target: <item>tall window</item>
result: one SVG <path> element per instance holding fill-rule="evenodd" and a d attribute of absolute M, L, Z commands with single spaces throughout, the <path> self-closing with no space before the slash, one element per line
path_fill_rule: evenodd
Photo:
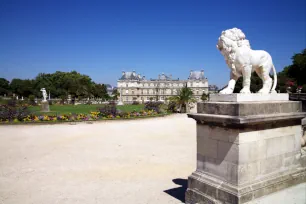
<path fill-rule="evenodd" d="M 132 89 L 132 95 L 134 95 L 134 91 Z"/>

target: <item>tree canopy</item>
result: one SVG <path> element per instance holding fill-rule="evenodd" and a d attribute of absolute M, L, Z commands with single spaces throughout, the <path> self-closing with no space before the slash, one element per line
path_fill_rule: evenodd
<path fill-rule="evenodd" d="M 286 92 L 287 88 L 290 87 L 292 92 L 296 92 L 296 90 L 299 86 L 301 88 L 303 93 L 306 93 L 306 49 L 304 49 L 301 53 L 295 54 L 294 54 L 292 58 L 292 64 L 288 66 L 285 67 L 282 71 L 278 73 L 278 84 L 277 89 L 278 89 L 282 92 Z"/>
<path fill-rule="evenodd" d="M 182 88 L 181 88 L 177 96 L 173 96 L 169 98 L 171 102 L 172 101 L 173 101 L 178 105 L 181 112 L 185 112 L 189 107 L 191 104 L 192 103 L 196 102 L 196 99 L 194 98 L 192 90 L 188 87 L 187 88 L 187 84 Z"/>
<path fill-rule="evenodd" d="M 49 90 L 52 98 L 66 98 L 69 94 L 73 98 L 82 98 L 95 97 L 104 99 L 108 99 L 107 88 L 105 84 L 100 84 L 94 83 L 90 77 L 86 75 L 81 74 L 75 71 L 67 72 L 62 72 L 58 71 L 52 74 L 46 73 L 39 73 L 33 80 L 27 79 L 13 79 L 9 84 L 9 81 L 3 78 L 0 78 L 0 95 L 9 94 L 14 94 L 18 96 L 29 97 L 31 94 L 37 97 L 41 97 L 41 88 L 46 88 L 49 93 Z"/>

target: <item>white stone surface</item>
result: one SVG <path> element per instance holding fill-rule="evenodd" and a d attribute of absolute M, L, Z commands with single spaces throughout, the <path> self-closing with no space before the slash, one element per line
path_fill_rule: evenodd
<path fill-rule="evenodd" d="M 227 64 L 231 70 L 230 80 L 227 87 L 220 92 L 222 94 L 229 94 L 233 93 L 236 82 L 240 76 L 243 76 L 243 89 L 239 92 L 242 93 L 247 94 L 251 93 L 250 89 L 251 77 L 251 73 L 255 71 L 263 81 L 263 87 L 257 92 L 267 94 L 272 93 L 276 93 L 275 89 L 277 82 L 277 77 L 275 68 L 272 61 L 272 57 L 266 51 L 260 50 L 252 50 L 249 42 L 246 38 L 245 34 L 241 30 L 237 28 L 233 28 L 222 32 L 220 38 L 219 36 L 217 47 L 221 53 L 224 57 Z M 269 74 L 272 69 L 273 71 L 274 81 L 272 87 L 272 80 Z"/>
<path fill-rule="evenodd" d="M 211 94 L 210 97 L 210 101 L 213 102 L 252 102 L 271 101 L 289 101 L 289 94 L 287 93 L 282 93 L 264 94 L 257 93 L 255 94 Z"/>
<path fill-rule="evenodd" d="M 197 169 L 201 171 L 207 172 L 217 177 L 217 178 L 235 185 L 253 181 L 258 181 L 262 178 L 272 173 L 276 175 L 289 168 L 294 169 L 297 165 L 295 157 L 300 151 L 301 125 L 284 127 L 262 130 L 254 131 L 233 129 L 217 127 L 213 127 L 206 125 L 197 124 L 197 154 L 200 155 L 198 163 Z M 203 157 L 205 160 L 202 165 L 201 161 Z"/>

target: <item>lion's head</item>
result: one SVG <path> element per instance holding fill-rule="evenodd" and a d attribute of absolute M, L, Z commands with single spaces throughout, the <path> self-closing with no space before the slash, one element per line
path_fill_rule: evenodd
<path fill-rule="evenodd" d="M 231 64 L 234 60 L 235 56 L 235 48 L 246 46 L 249 48 L 250 48 L 250 46 L 249 42 L 246 38 L 245 35 L 240 29 L 236 28 L 232 28 L 224 31 L 222 31 L 221 35 L 218 40 L 217 47 L 217 48 L 225 58 L 226 62 L 231 68 Z"/>
<path fill-rule="evenodd" d="M 224 55 L 228 55 L 233 52 L 234 52 L 234 48 L 246 46 L 250 48 L 250 45 L 248 40 L 247 40 L 245 35 L 240 29 L 236 28 L 232 28 L 224 31 L 222 31 L 221 35 L 218 40 L 217 47 L 222 54 Z"/>

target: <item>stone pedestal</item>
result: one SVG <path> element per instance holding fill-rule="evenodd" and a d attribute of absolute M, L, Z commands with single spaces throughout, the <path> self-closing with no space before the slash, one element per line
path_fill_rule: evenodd
<path fill-rule="evenodd" d="M 290 187 L 300 183 L 306 182 L 306 158 L 301 158 L 301 119 L 305 117 L 306 113 L 301 112 L 301 102 L 289 101 L 266 101 L 262 102 L 203 102 L 197 104 L 198 114 L 188 114 L 189 117 L 197 120 L 197 166 L 196 171 L 191 174 L 188 179 L 188 188 L 186 192 L 186 203 L 192 204 L 197 203 L 239 204 L 251 202 L 261 197 Z"/>
<path fill-rule="evenodd" d="M 49 112 L 50 111 L 49 106 L 49 105 L 48 101 L 42 101 L 41 104 L 41 112 Z"/>

